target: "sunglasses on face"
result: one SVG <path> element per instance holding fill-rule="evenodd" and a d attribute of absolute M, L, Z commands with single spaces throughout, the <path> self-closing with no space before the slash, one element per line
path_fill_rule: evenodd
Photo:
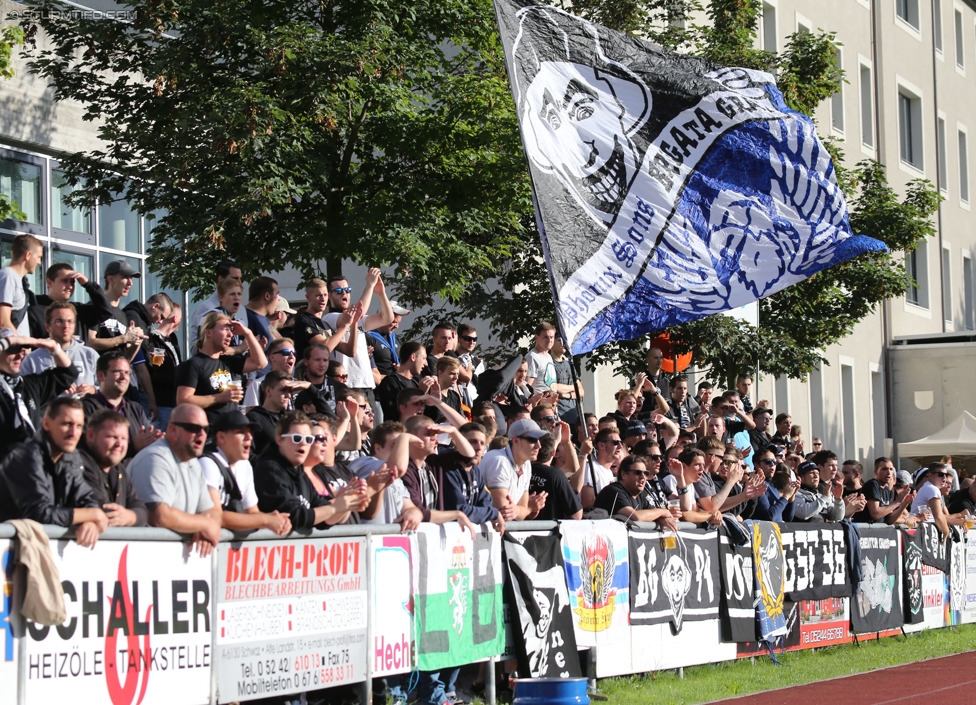
<path fill-rule="evenodd" d="M 546 416 L 541 418 L 540 420 L 545 422 L 552 423 L 553 423 L 558 420 L 558 417 L 554 415 L 550 415 L 552 416 Z"/>
<path fill-rule="evenodd" d="M 334 374 L 329 376 L 333 379 L 342 380 L 347 380 L 348 378 L 348 374 Z"/>
<path fill-rule="evenodd" d="M 930 474 L 938 477 L 942 479 L 946 479 L 946 478 L 950 477 L 950 474 L 946 472 L 936 471 L 930 471 Z"/>
<path fill-rule="evenodd" d="M 296 351 L 291 349 L 283 349 L 281 350 L 277 350 L 271 354 L 275 354 L 288 357 L 292 357 L 296 356 Z"/>
<path fill-rule="evenodd" d="M 638 476 L 649 477 L 653 474 L 649 471 L 634 470 L 630 471 L 635 475 Z"/>
<path fill-rule="evenodd" d="M 738 462 L 737 460 L 729 459 L 725 459 L 727 460 L 723 460 L 723 465 L 731 467 L 735 466 Z"/>
<path fill-rule="evenodd" d="M 280 438 L 289 440 L 296 445 L 310 445 L 316 441 L 316 436 L 294 433 L 290 434 L 280 434 Z"/>
<path fill-rule="evenodd" d="M 478 338 L 477 336 L 461 335 L 460 338 L 461 339 L 467 342 L 477 342 Z"/>
<path fill-rule="evenodd" d="M 344 287 L 336 287 L 332 289 L 332 293 L 338 295 L 345 293 L 351 293 L 352 288 L 348 286 Z"/>
<path fill-rule="evenodd" d="M 314 435 L 314 441 L 317 443 L 323 444 L 327 442 L 328 441 L 328 437 L 324 435 Z"/>
<path fill-rule="evenodd" d="M 207 426 L 193 423 L 176 421 L 171 421 L 170 423 L 189 432 L 194 435 L 200 434 L 202 432 L 206 432 L 208 427 Z"/>
<path fill-rule="evenodd" d="M 646 456 L 650 461 L 655 462 L 661 462 L 664 456 L 660 455 L 649 455 L 647 456 Z"/>
<path fill-rule="evenodd" d="M 758 461 L 762 464 L 767 465 L 775 465 L 777 461 L 775 459 L 771 458 L 765 458 Z"/>
<path fill-rule="evenodd" d="M 532 438 L 527 436 L 519 436 L 520 439 L 528 443 L 533 445 L 537 444 L 541 444 L 541 439 Z"/>
<path fill-rule="evenodd" d="M 609 440 L 605 441 L 605 442 L 610 444 L 616 447 L 621 445 L 624 443 L 620 440 Z"/>

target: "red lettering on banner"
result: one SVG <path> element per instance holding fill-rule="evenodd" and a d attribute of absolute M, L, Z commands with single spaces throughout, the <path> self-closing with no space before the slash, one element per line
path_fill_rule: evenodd
<path fill-rule="evenodd" d="M 270 581 L 285 581 L 313 577 L 359 575 L 361 542 L 350 541 L 327 544 L 317 547 L 313 544 L 305 544 L 302 548 L 300 561 L 296 561 L 295 545 L 249 546 L 228 549 L 227 564 L 225 573 L 226 583 Z"/>

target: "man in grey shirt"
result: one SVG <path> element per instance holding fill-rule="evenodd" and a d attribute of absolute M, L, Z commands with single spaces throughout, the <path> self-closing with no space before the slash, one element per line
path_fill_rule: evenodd
<path fill-rule="evenodd" d="M 208 420 L 203 409 L 191 404 L 182 404 L 174 408 L 164 437 L 140 451 L 132 460 L 129 466 L 130 476 L 137 493 L 145 502 L 150 511 L 149 518 L 150 525 L 167 528 L 177 532 L 193 535 L 193 542 L 202 556 L 208 556 L 219 541 L 221 528 L 220 508 L 215 506 L 208 490 L 198 458 L 202 455 L 207 435 Z"/>

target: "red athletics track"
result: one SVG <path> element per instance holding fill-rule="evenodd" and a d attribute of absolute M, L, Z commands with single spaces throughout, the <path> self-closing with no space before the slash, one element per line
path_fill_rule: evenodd
<path fill-rule="evenodd" d="M 941 705 L 971 705 L 976 702 L 976 651 L 881 669 L 857 675 L 748 695 L 714 702 L 731 705 L 779 705 L 794 703 L 835 703 L 839 705 L 893 705 L 913 702 L 929 702 Z"/>

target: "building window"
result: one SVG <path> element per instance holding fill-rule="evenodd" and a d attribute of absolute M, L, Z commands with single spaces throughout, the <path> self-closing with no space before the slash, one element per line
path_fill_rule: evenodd
<path fill-rule="evenodd" d="M 139 218 L 125 200 L 117 200 L 112 202 L 100 204 L 98 208 L 98 240 L 100 246 L 107 248 L 135 253 L 140 253 Z"/>
<path fill-rule="evenodd" d="M 922 130 L 921 99 L 900 88 L 898 93 L 900 148 L 900 157 L 902 161 L 920 170 L 924 169 L 922 142 Z"/>
<path fill-rule="evenodd" d="M 43 207 L 41 186 L 42 180 L 42 167 L 37 164 L 10 158 L 0 157 L 0 192 L 14 203 L 25 216 L 23 222 L 38 224 L 43 224 L 42 211 Z"/>
<path fill-rule="evenodd" d="M 918 0 L 896 0 L 896 13 L 899 18 L 917 30 L 919 27 L 919 9 Z"/>
<path fill-rule="evenodd" d="M 844 105 L 843 82 L 840 82 L 837 90 L 831 98 L 831 123 L 832 129 L 838 132 L 844 132 L 845 127 L 844 118 Z M 839 47 L 835 47 L 835 61 L 839 70 L 843 71 L 842 51 Z"/>
<path fill-rule="evenodd" d="M 937 121 L 937 136 L 938 163 L 937 168 L 938 172 L 937 176 L 939 189 L 943 193 L 947 193 L 947 168 L 946 163 L 947 159 L 946 148 L 946 132 L 945 119 L 940 116 Z"/>
<path fill-rule="evenodd" d="M 767 3 L 762 3 L 762 10 L 760 34 L 761 46 L 763 50 L 774 53 L 777 52 L 777 20 L 776 7 Z"/>
<path fill-rule="evenodd" d="M 976 330 L 976 296 L 976 277 L 974 277 L 973 259 L 964 255 L 963 260 L 963 286 L 964 324 L 967 330 Z"/>
<path fill-rule="evenodd" d="M 855 397 L 854 368 L 852 364 L 845 364 L 840 364 L 841 377 L 842 417 L 844 458 L 854 458 L 858 457 L 857 446 L 857 433 Z"/>
<path fill-rule="evenodd" d="M 933 19 L 934 39 L 935 49 L 940 55 L 943 51 L 943 38 L 942 17 L 941 0 L 933 0 Z"/>
<path fill-rule="evenodd" d="M 957 67 L 965 69 L 965 51 L 963 29 L 963 19 L 961 10 L 954 10 L 954 16 L 955 58 Z"/>
<path fill-rule="evenodd" d="M 861 118 L 861 127 L 862 145 L 874 149 L 873 81 L 871 67 L 861 64 L 859 70 L 859 83 Z"/>
<path fill-rule="evenodd" d="M 963 130 L 958 130 L 957 134 L 958 146 L 958 159 L 960 200 L 965 203 L 969 203 L 968 164 L 968 154 L 967 133 Z"/>
<path fill-rule="evenodd" d="M 917 249 L 907 254 L 905 266 L 911 280 L 906 291 L 906 301 L 922 308 L 929 308 L 927 273 L 927 258 L 926 243 L 922 243 Z"/>
<path fill-rule="evenodd" d="M 943 247 L 942 252 L 942 294 L 943 316 L 944 320 L 948 323 L 953 322 L 952 289 L 951 262 L 951 250 L 947 247 Z"/>
<path fill-rule="evenodd" d="M 52 169 L 51 180 L 52 227 L 91 235 L 91 218 L 89 210 L 67 205 L 65 201 L 75 188 L 67 184 L 64 174 L 60 170 Z"/>

